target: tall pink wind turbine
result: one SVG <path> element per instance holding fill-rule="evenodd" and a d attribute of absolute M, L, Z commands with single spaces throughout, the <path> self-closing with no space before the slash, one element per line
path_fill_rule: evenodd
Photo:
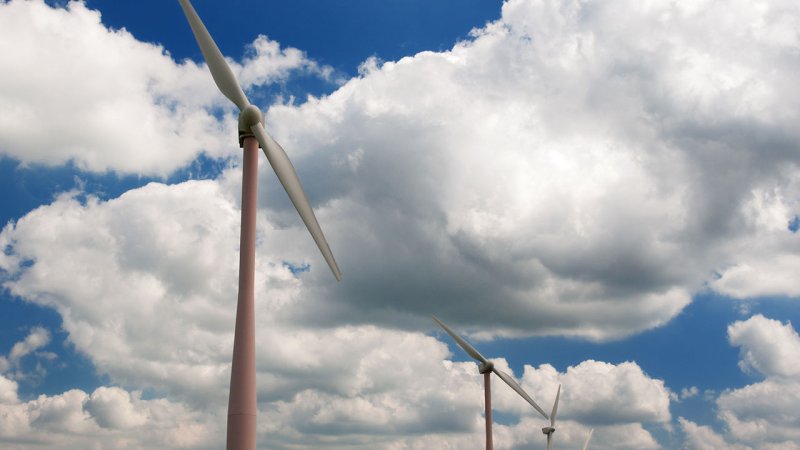
<path fill-rule="evenodd" d="M 210 35 L 189 0 L 179 0 L 218 89 L 239 108 L 239 144 L 243 149 L 243 171 L 239 278 L 238 295 L 227 424 L 227 450 L 256 450 L 256 384 L 254 286 L 256 211 L 258 148 L 262 148 L 268 160 L 337 280 L 341 280 L 341 273 L 319 225 L 297 175 L 285 151 L 264 129 L 262 112 L 249 102 L 230 68 Z"/>
<path fill-rule="evenodd" d="M 490 374 L 494 373 L 531 405 L 546 419 L 549 418 L 544 411 L 522 388 L 512 377 L 500 370 L 494 367 L 493 363 L 487 359 L 482 355 L 469 343 L 436 317 L 432 316 L 434 320 L 455 340 L 458 345 L 474 359 L 479 362 L 479 372 L 484 375 L 485 415 L 486 439 L 486 450 L 493 450 L 492 423 L 491 391 Z"/>

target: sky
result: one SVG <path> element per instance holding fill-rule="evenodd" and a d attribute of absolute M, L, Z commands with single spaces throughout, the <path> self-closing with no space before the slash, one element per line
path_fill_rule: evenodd
<path fill-rule="evenodd" d="M 260 449 L 483 449 L 483 382 L 476 365 L 430 318 L 434 314 L 466 337 L 548 411 L 562 384 L 555 448 L 578 449 L 592 428 L 591 449 L 800 449 L 800 276 L 800 87 L 800 5 L 796 1 L 458 0 L 194 1 L 196 7 L 252 102 L 265 112 L 265 126 L 291 157 L 344 276 L 337 284 L 265 160 L 260 158 L 256 278 L 258 440 Z M 224 444 L 236 291 L 241 178 L 235 107 L 216 90 L 177 1 L 86 2 L 0 0 L 0 285 L 0 447 L 7 449 L 213 449 Z M 543 417 L 497 379 L 493 380 L 494 442 L 498 450 L 544 449 Z"/>

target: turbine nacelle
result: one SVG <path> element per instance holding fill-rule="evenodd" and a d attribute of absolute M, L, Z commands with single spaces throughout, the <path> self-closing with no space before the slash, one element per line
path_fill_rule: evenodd
<path fill-rule="evenodd" d="M 548 435 L 549 435 L 555 432 L 555 428 L 551 426 L 547 427 L 543 427 L 542 430 L 543 434 Z"/>
<path fill-rule="evenodd" d="M 238 130 L 240 147 L 243 147 L 243 142 L 245 137 L 253 137 L 252 127 L 258 124 L 264 124 L 263 114 L 257 106 L 249 104 L 240 111 L 238 119 Z"/>
<path fill-rule="evenodd" d="M 478 367 L 479 369 L 479 373 L 483 374 L 488 372 L 492 372 L 494 369 L 494 364 L 490 361 L 484 361 L 486 362 L 481 362 Z"/>

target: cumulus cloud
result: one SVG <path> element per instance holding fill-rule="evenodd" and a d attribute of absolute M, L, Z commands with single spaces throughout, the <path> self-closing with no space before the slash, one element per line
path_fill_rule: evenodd
<path fill-rule="evenodd" d="M 21 341 L 15 343 L 11 348 L 7 356 L 0 356 L 0 375 L 4 375 L 14 380 L 19 381 L 36 382 L 44 378 L 48 371 L 42 363 L 43 360 L 52 360 L 58 358 L 55 353 L 44 351 L 37 351 L 48 345 L 51 339 L 50 332 L 42 327 L 38 326 L 32 328 L 26 337 Z M 35 355 L 35 365 L 32 371 L 23 361 L 31 354 Z"/>
<path fill-rule="evenodd" d="M 90 9 L 82 2 L 69 2 L 64 9 L 51 7 L 41 0 L 31 1 L 12 0 L 0 2 L 0 52 L 11 62 L 0 74 L 0 154 L 28 164 L 60 165 L 71 161 L 82 170 L 164 176 L 189 163 L 202 152 L 214 158 L 235 156 L 236 123 L 232 108 L 216 89 L 206 67 L 190 61 L 175 62 L 162 46 L 139 41 L 125 29 L 113 30 L 102 24 L 100 12 Z M 232 64 L 246 87 L 274 82 L 297 70 L 329 78 L 331 70 L 307 59 L 303 52 L 292 48 L 281 49 L 276 43 L 260 35 L 249 48 L 243 64 Z M 211 113 L 221 109 L 221 119 Z M 186 39 L 192 39 L 187 25 Z"/>
<path fill-rule="evenodd" d="M 217 424 L 220 420 L 211 414 L 190 411 L 183 405 L 163 400 L 142 400 L 140 391 L 131 393 L 119 388 L 100 387 L 91 394 L 79 390 L 71 390 L 59 395 L 48 396 L 42 395 L 25 403 L 13 398 L 9 401 L 0 401 L 0 441 L 6 449 L 54 448 L 124 448 L 133 449 L 158 448 L 215 448 L 222 444 Z M 4 387 L 5 378 L 0 377 L 0 390 Z"/>
<path fill-rule="evenodd" d="M 24 340 L 15 344 L 10 351 L 8 359 L 13 366 L 19 364 L 20 359 L 27 355 L 32 353 L 45 346 L 50 342 L 50 333 L 44 327 L 34 327 Z"/>
<path fill-rule="evenodd" d="M 522 384 L 525 389 L 535 394 L 547 410 L 552 407 L 558 383 L 562 385 L 558 416 L 560 420 L 570 420 L 597 427 L 618 426 L 638 426 L 642 423 L 668 423 L 671 419 L 669 408 L 670 400 L 670 392 L 661 380 L 650 378 L 635 362 L 624 362 L 617 365 L 593 360 L 587 360 L 575 366 L 569 366 L 565 373 L 560 373 L 547 363 L 535 368 L 526 364 Z M 650 445 L 654 445 L 655 440 L 649 436 Z"/>
<path fill-rule="evenodd" d="M 800 378 L 800 338 L 791 323 L 782 323 L 776 320 L 769 319 L 760 314 L 754 316 L 747 320 L 735 322 L 728 327 L 728 337 L 731 344 L 740 347 L 741 358 L 740 367 L 745 371 L 756 371 L 768 377 L 787 378 Z"/>
<path fill-rule="evenodd" d="M 286 238 L 270 245 L 289 262 L 312 264 L 297 288 L 314 306 L 282 309 L 281 318 L 326 326 L 347 322 L 388 324 L 395 327 L 425 327 L 432 311 L 460 325 L 475 324 L 475 316 L 497 325 L 483 336 L 567 335 L 599 340 L 615 339 L 664 324 L 677 314 L 716 272 L 710 287 L 739 298 L 768 292 L 794 295 L 797 277 L 783 276 L 777 284 L 766 274 L 792 271 L 798 240 L 786 225 L 797 213 L 797 155 L 792 61 L 782 57 L 795 44 L 783 34 L 765 30 L 786 29 L 782 18 L 799 16 L 797 4 L 787 3 L 780 16 L 743 2 L 731 8 L 712 3 L 701 9 L 674 7 L 669 2 L 560 2 L 552 5 L 528 0 L 511 0 L 503 4 L 502 17 L 445 52 L 425 52 L 396 61 L 367 63 L 359 75 L 328 96 L 301 104 L 274 104 L 267 113 L 267 126 L 291 153 L 346 277 L 335 289 L 316 252 L 273 178 L 261 188 L 266 217 Z M 200 106 L 222 103 L 203 68 L 188 62 L 176 64 L 158 47 L 137 42 L 129 33 L 104 29 L 98 14 L 77 3 L 66 10 L 51 9 L 38 2 L 8 2 L 2 7 L 9 12 L 64 16 L 52 33 L 70 25 L 158 63 L 136 63 L 157 72 L 130 71 L 136 99 L 157 105 L 148 89 L 168 98 L 169 111 L 194 111 L 217 125 L 204 142 L 182 141 L 187 153 L 164 151 L 139 129 L 132 145 L 153 150 L 152 158 L 139 152 L 106 152 L 102 155 L 136 154 L 136 165 L 158 160 L 161 169 L 179 167 L 204 147 L 217 156 L 230 150 L 218 136 L 234 136 L 231 117 L 218 121 Z M 279 79 L 294 69 L 325 72 L 296 51 L 259 37 L 242 65 L 232 64 L 249 84 Z M 760 67 L 780 67 L 765 75 Z M 626 16 L 624 25 L 610 18 Z M 163 164 L 164 153 L 175 160 Z"/>
<path fill-rule="evenodd" d="M 425 52 L 396 61 L 373 61 L 331 95 L 301 104 L 274 104 L 267 113 L 268 127 L 291 154 L 346 278 L 335 287 L 310 239 L 272 177 L 260 187 L 257 284 L 260 376 L 267 425 L 261 430 L 282 445 L 368 446 L 380 434 L 384 448 L 445 447 L 480 437 L 480 382 L 469 365 L 441 362 L 444 345 L 420 334 L 432 312 L 461 325 L 495 324 L 478 336 L 574 335 L 597 340 L 615 339 L 664 324 L 681 311 L 714 272 L 710 287 L 731 296 L 797 295 L 797 276 L 770 277 L 769 273 L 794 273 L 798 241 L 786 224 L 798 214 L 797 58 L 797 2 L 676 5 L 670 2 L 508 0 L 500 18 L 445 52 Z M 150 389 L 195 411 L 224 405 L 233 318 L 238 240 L 238 174 L 230 169 L 217 180 L 166 185 L 154 183 L 108 201 L 65 194 L 5 227 L 0 235 L 0 268 L 10 293 L 60 312 L 69 341 L 117 384 Z M 141 43 L 124 30 L 108 30 L 83 2 L 53 10 L 40 1 L 0 3 L 0 29 L 15 39 L 0 39 L 0 50 L 19 63 L 0 75 L 0 110 L 20 113 L 0 115 L 0 152 L 28 163 L 75 163 L 85 170 L 164 174 L 189 162 L 202 150 L 213 157 L 230 155 L 235 120 L 202 66 L 171 60 L 161 47 Z M 588 360 L 560 374 L 553 367 L 526 368 L 522 381 L 540 398 L 551 399 L 558 381 L 564 383 L 564 438 L 579 443 L 588 426 L 599 426 L 633 449 L 658 446 L 642 423 L 666 424 L 670 419 L 668 389 L 633 363 L 614 365 Z M 108 427 L 127 433 L 148 421 L 141 398 L 129 391 L 72 391 L 32 403 L 18 403 L 13 385 L 2 386 L 16 422 L 68 434 Z M 765 351 L 762 334 L 794 339 L 788 331 L 755 322 L 731 334 L 731 341 L 754 354 L 743 363 L 769 377 L 758 389 L 729 391 L 718 400 L 725 419 L 747 441 L 762 424 L 738 407 L 751 396 L 793 391 L 794 366 L 780 358 L 794 347 Z M 327 75 L 299 53 L 258 37 L 242 64 L 231 64 L 248 84 L 268 83 L 296 69 Z M 498 408 L 529 419 L 525 404 L 498 388 Z M 787 422 L 776 422 L 776 436 L 791 439 L 792 411 Z M 520 445 L 521 425 L 510 425 L 505 445 Z M 311 270 L 297 278 L 284 264 L 310 264 Z M 419 353 L 406 362 L 395 357 L 410 348 Z M 69 57 L 83 64 L 40 64 Z M 448 397 L 451 387 L 476 395 Z M 331 444 L 326 433 L 334 430 L 343 436 Z M 49 123 L 52 134 L 30 126 Z M 116 83 L 85 83 L 96 76 Z M 473 409 L 460 417 L 453 408 Z M 49 67 L 71 67 L 55 74 Z"/>
<path fill-rule="evenodd" d="M 738 444 L 734 445 L 730 444 L 720 435 L 711 428 L 707 426 L 701 426 L 693 422 L 682 417 L 678 417 L 678 421 L 682 431 L 685 435 L 684 447 L 688 450 L 753 450 L 748 446 Z"/>
<path fill-rule="evenodd" d="M 8 275 L 5 285 L 13 294 L 59 311 L 71 343 L 116 383 L 162 394 L 170 401 L 186 405 L 185 414 L 207 411 L 218 419 L 223 416 L 232 337 L 238 227 L 237 180 L 229 171 L 221 180 L 192 181 L 170 186 L 154 183 L 107 201 L 66 194 L 3 229 L 2 245 L 15 249 L 0 256 L 0 264 Z M 312 303 L 300 280 L 282 263 L 284 257 L 295 258 L 303 253 L 286 251 L 295 229 L 274 227 L 261 212 L 257 253 L 257 298 L 259 396 L 262 416 L 260 433 L 278 448 L 321 445 L 333 448 L 417 448 L 424 443 L 474 443 L 481 436 L 482 386 L 474 364 L 448 362 L 446 345 L 420 333 L 360 325 L 313 328 L 304 323 L 286 320 L 285 312 Z M 651 380 L 634 362 L 617 365 L 588 361 L 559 375 L 552 366 L 527 367 L 521 383 L 550 402 L 558 381 L 565 384 L 562 407 L 565 430 L 562 442 L 580 442 L 590 426 L 602 427 L 607 436 L 625 437 L 623 448 L 652 448 L 657 444 L 642 424 L 669 421 L 668 392 L 660 380 Z M 93 425 L 125 435 L 150 423 L 139 394 L 103 386 L 91 394 L 76 392 L 42 402 L 49 412 L 35 419 L 53 433 L 76 433 L 82 417 L 91 416 Z M 542 439 L 528 429 L 531 409 L 504 386 L 496 384 L 497 409 L 524 419 L 509 427 L 505 449 L 524 439 Z M 72 263 L 65 265 L 62 256 L 67 251 Z M 503 360 L 496 362 L 511 374 Z"/>
<path fill-rule="evenodd" d="M 155 183 L 133 191 L 108 203 L 90 197 L 83 206 L 74 195 L 65 194 L 49 206 L 37 209 L 4 231 L 4 244 L 14 245 L 18 252 L 1 257 L 0 266 L 15 275 L 5 285 L 12 293 L 60 312 L 70 342 L 80 351 L 90 355 L 97 366 L 123 383 L 164 380 L 164 386 L 183 392 L 204 392 L 202 398 L 224 398 L 225 365 L 233 338 L 226 326 L 232 323 L 234 310 L 230 305 L 235 292 L 239 216 L 235 204 L 221 193 L 218 182 L 188 182 L 173 188 Z M 19 273 L 12 269 L 30 258 L 37 258 L 32 270 Z M 263 261 L 263 275 L 282 270 L 269 268 L 269 262 Z M 48 247 L 53 251 L 50 257 L 35 257 Z M 60 255 L 71 254 L 68 264 Z"/>
<path fill-rule="evenodd" d="M 729 326 L 728 333 L 731 344 L 739 346 L 741 356 L 740 367 L 747 371 L 757 371 L 766 377 L 764 381 L 721 393 L 717 401 L 720 418 L 729 426 L 731 437 L 759 448 L 767 444 L 786 446 L 800 441 L 800 382 L 800 369 L 797 362 L 800 358 L 800 338 L 792 325 L 756 315 L 745 321 L 737 321 Z"/>
<path fill-rule="evenodd" d="M 756 315 L 746 320 L 732 323 L 728 328 L 728 336 L 731 344 L 740 347 L 740 367 L 745 371 L 762 375 L 765 379 L 747 386 L 722 392 L 716 400 L 719 418 L 726 426 L 724 435 L 718 434 L 711 429 L 681 418 L 679 422 L 686 437 L 689 448 L 774 449 L 796 449 L 800 438 L 800 375 L 796 366 L 800 356 L 800 338 L 792 325 Z"/>
<path fill-rule="evenodd" d="M 0 402 L 5 404 L 10 403 L 16 403 L 18 400 L 18 393 L 17 395 L 18 386 L 16 382 L 0 375 Z"/>
<path fill-rule="evenodd" d="M 324 225 L 346 276 L 339 289 L 331 289 L 325 271 L 312 271 L 303 281 L 324 291 L 325 304 L 293 313 L 302 320 L 326 323 L 361 319 L 409 327 L 407 317 L 386 313 L 400 310 L 419 317 L 434 312 L 459 324 L 497 323 L 484 337 L 541 334 L 574 335 L 600 340 L 618 338 L 668 322 L 689 302 L 692 294 L 707 286 L 734 297 L 797 294 L 798 278 L 792 275 L 800 241 L 786 226 L 798 210 L 797 96 L 793 40 L 767 30 L 786 30 L 785 17 L 800 17 L 797 5 L 789 2 L 761 7 L 742 1 L 733 6 L 711 2 L 701 8 L 678 7 L 668 2 L 542 2 L 517 0 L 504 3 L 502 18 L 446 52 L 425 52 L 398 61 L 366 63 L 360 76 L 328 96 L 299 105 L 274 105 L 266 116 L 280 141 L 295 149 L 301 175 L 307 175 L 311 197 L 331 211 Z M 285 220 L 289 205 L 281 201 L 269 205 L 272 220 Z M 766 76 L 762 67 L 781 67 Z"/>

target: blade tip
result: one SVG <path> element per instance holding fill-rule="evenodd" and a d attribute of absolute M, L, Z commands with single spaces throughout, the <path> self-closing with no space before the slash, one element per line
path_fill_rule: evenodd
<path fill-rule="evenodd" d="M 329 267 L 331 270 L 337 282 L 340 282 L 342 278 L 342 275 L 340 270 L 338 266 L 334 260 L 333 263 L 329 263 Z"/>

